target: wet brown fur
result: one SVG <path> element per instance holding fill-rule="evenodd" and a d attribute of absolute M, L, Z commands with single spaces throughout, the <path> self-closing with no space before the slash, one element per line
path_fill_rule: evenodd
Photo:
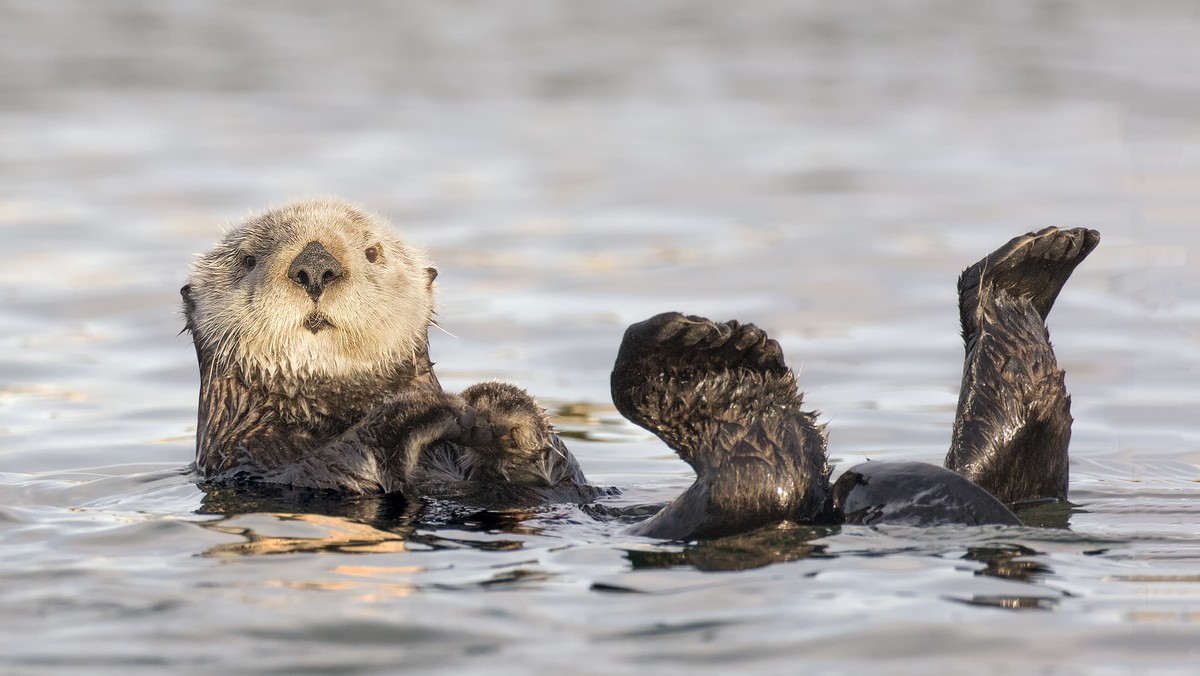
<path fill-rule="evenodd" d="M 199 258 L 182 293 L 201 373 L 196 465 L 204 481 L 219 484 L 255 482 L 339 491 L 451 497 L 494 507 L 552 500 L 588 501 L 604 492 L 591 486 L 536 402 L 522 389 L 503 383 L 478 383 L 458 395 L 443 392 L 429 360 L 427 330 L 432 319 L 434 271 L 419 252 L 393 236 L 384 221 L 336 200 L 313 200 L 268 211 L 233 229 L 213 250 Z M 778 344 L 755 326 L 665 313 L 627 329 L 612 375 L 613 401 L 624 416 L 655 433 L 697 471 L 694 485 L 633 532 L 660 538 L 687 539 L 728 536 L 777 521 L 808 523 L 1016 523 L 1002 502 L 1066 498 L 1070 402 L 1045 329 L 1045 317 L 1072 270 L 1099 242 L 1095 231 L 1049 229 L 1014 239 L 963 273 L 958 286 L 967 358 L 947 469 L 916 463 L 868 463 L 852 468 L 832 487 L 823 425 L 807 410 Z M 299 263 L 333 260 L 325 282 L 293 276 Z"/>
<path fill-rule="evenodd" d="M 1072 271 L 1100 242 L 1096 231 L 1047 229 L 1017 237 L 964 272 L 959 281 L 960 308 L 967 354 L 951 449 L 944 469 L 921 462 L 867 462 L 851 468 L 831 487 L 824 427 L 806 410 L 778 344 L 754 326 L 665 312 L 627 329 L 610 381 L 614 403 L 625 417 L 653 432 L 695 469 L 696 479 L 692 486 L 650 519 L 635 526 L 637 534 L 674 539 L 706 538 L 732 535 L 775 522 L 934 525 L 1021 524 L 1007 506 L 1038 500 L 1067 500 L 1070 401 L 1048 337 L 1044 319 Z"/>
<path fill-rule="evenodd" d="M 521 388 L 491 382 L 472 387 L 465 397 L 442 391 L 429 357 L 427 330 L 432 321 L 435 271 L 421 252 L 397 238 L 384 220 L 337 200 L 319 198 L 269 210 L 232 229 L 214 249 L 198 258 L 182 291 L 187 328 L 196 347 L 201 376 L 196 465 L 203 481 L 214 483 L 262 482 L 351 493 L 400 492 L 410 496 L 446 493 L 465 498 L 477 492 L 491 501 L 588 498 L 595 493 L 536 402 Z M 303 252 L 316 250 L 334 266 L 323 287 L 305 287 L 293 276 Z"/>

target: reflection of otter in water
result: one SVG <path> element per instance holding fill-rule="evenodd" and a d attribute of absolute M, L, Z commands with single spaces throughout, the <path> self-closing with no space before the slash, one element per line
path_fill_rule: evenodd
<path fill-rule="evenodd" d="M 455 396 L 441 389 L 428 354 L 427 330 L 433 313 L 433 281 L 437 273 L 417 250 L 396 238 L 382 220 L 335 200 L 313 200 L 268 211 L 231 230 L 214 249 L 198 258 L 182 291 L 187 324 L 197 351 L 201 375 L 196 465 L 204 480 L 217 484 L 261 482 L 362 494 L 376 492 L 467 497 L 479 504 L 516 504 L 548 500 L 589 500 L 601 492 L 587 485 L 580 467 L 553 431 L 539 405 L 521 389 L 502 383 L 480 383 Z"/>
<path fill-rule="evenodd" d="M 967 355 L 947 469 L 916 462 L 867 462 L 851 468 L 831 486 L 824 432 L 813 414 L 802 410 L 802 399 L 777 343 L 754 326 L 667 313 L 628 328 L 612 374 L 612 397 L 621 414 L 658 435 L 696 470 L 697 479 L 689 489 L 652 518 L 636 526 L 634 531 L 650 536 L 677 539 L 720 537 L 782 519 L 799 523 L 1021 524 L 1005 504 L 1067 497 L 1067 452 L 1071 421 L 1068 396 L 1043 322 L 1070 273 L 1100 242 L 1096 231 L 1048 229 L 1016 238 L 964 272 L 959 282 L 960 312 Z"/>
<path fill-rule="evenodd" d="M 314 200 L 271 210 L 233 229 L 216 248 L 199 258 L 182 290 L 187 323 L 197 350 L 201 379 L 196 465 L 204 481 L 213 486 L 264 484 L 360 494 L 390 493 L 458 499 L 467 505 L 512 507 L 550 501 L 589 501 L 605 492 L 590 485 L 535 401 L 523 390 L 504 383 L 480 383 L 457 395 L 442 391 L 428 354 L 427 327 L 432 323 L 434 270 L 418 251 L 396 238 L 381 220 L 335 200 Z M 967 270 L 959 280 L 960 312 L 968 355 L 947 470 L 922 463 L 864 463 L 851 468 L 831 486 L 823 429 L 803 404 L 778 345 L 755 326 L 665 313 L 628 328 L 612 375 L 613 399 L 622 414 L 658 435 L 697 470 L 697 482 L 658 514 L 635 527 L 635 532 L 670 539 L 719 537 L 784 520 L 800 523 L 1021 523 L 1003 503 L 1066 498 L 1070 405 L 1043 320 L 1073 268 L 1099 243 L 1095 231 L 1050 229 L 1017 238 Z"/>

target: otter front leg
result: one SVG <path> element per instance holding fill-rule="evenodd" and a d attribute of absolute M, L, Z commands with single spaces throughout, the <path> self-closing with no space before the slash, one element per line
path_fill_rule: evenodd
<path fill-rule="evenodd" d="M 578 463 L 555 433 L 543 409 L 525 390 L 507 383 L 487 382 L 473 385 L 461 393 L 462 400 L 476 416 L 472 427 L 464 430 L 463 438 L 459 440 L 464 450 L 463 464 L 467 472 L 467 478 L 476 481 L 503 481 L 516 484 L 551 487 L 565 483 L 586 484 L 586 479 Z"/>
<path fill-rule="evenodd" d="M 479 441 L 482 432 L 476 412 L 459 397 L 439 390 L 418 390 L 405 392 L 390 400 L 378 411 L 356 426 L 363 445 L 375 448 L 381 487 L 386 492 L 407 492 L 423 456 L 428 450 L 441 442 L 450 442 L 455 446 Z"/>
<path fill-rule="evenodd" d="M 427 449 L 439 442 L 456 440 L 474 426 L 475 415 L 458 397 L 435 390 L 420 390 L 401 393 L 347 429 L 332 436 L 319 438 L 306 429 L 296 428 L 281 429 L 275 437 L 261 439 L 255 453 L 246 452 L 238 467 L 268 482 L 362 494 L 385 492 L 408 493 L 418 463 Z M 302 449 L 294 457 L 270 467 L 254 460 L 273 447 L 289 447 Z"/>

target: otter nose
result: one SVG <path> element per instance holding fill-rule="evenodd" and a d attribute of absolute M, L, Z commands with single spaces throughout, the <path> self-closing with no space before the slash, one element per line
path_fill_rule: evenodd
<path fill-rule="evenodd" d="M 336 258 L 331 254 L 317 241 L 311 241 L 306 246 L 292 261 L 288 270 L 288 277 L 295 283 L 303 288 L 314 301 L 318 300 L 325 288 L 341 277 L 343 273 L 342 267 Z"/>

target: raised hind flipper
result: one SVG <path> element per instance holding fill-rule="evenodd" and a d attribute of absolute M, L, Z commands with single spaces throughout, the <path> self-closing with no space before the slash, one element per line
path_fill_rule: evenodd
<path fill-rule="evenodd" d="M 612 396 L 617 409 L 630 420 L 656 434 L 696 471 L 697 479 L 689 489 L 652 518 L 635 526 L 634 533 L 668 539 L 712 538 L 742 532 L 777 521 L 811 522 L 823 518 L 829 487 L 824 435 L 813 414 L 801 410 L 802 399 L 777 343 L 752 324 L 722 323 L 668 312 L 631 326 L 626 332 L 611 376 Z"/>
<path fill-rule="evenodd" d="M 1068 451 L 1071 424 L 1070 401 L 1050 343 L 1045 319 L 1074 268 L 1099 244 L 1099 234 L 1094 230 L 1050 228 L 1018 237 L 963 272 L 959 280 L 959 307 L 966 353 L 962 383 L 950 450 L 944 464 L 1009 504 L 1049 499 L 1066 500 L 1069 474 Z"/>

